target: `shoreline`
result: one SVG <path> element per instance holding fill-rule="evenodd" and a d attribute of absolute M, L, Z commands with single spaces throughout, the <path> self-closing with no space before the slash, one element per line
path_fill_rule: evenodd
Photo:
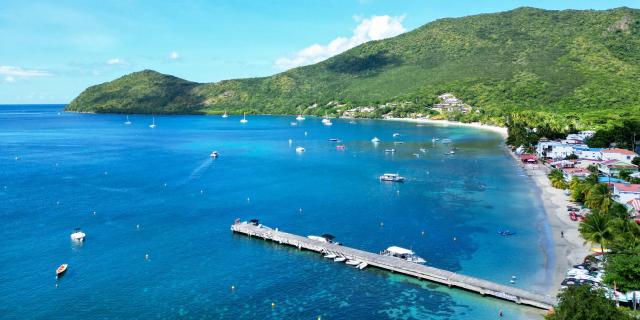
<path fill-rule="evenodd" d="M 572 266 L 581 262 L 590 252 L 589 247 L 585 243 L 578 230 L 579 223 L 570 220 L 566 207 L 572 204 L 570 197 L 564 194 L 564 190 L 553 188 L 550 183 L 545 168 L 542 164 L 529 165 L 521 163 L 517 156 L 505 146 L 507 152 L 525 172 L 532 182 L 538 194 L 545 213 L 547 226 L 550 230 L 553 243 L 553 252 L 555 256 L 554 265 L 547 265 L 546 270 L 552 274 L 551 284 L 546 289 L 546 293 L 552 296 L 556 296 L 567 271 Z M 499 134 L 505 141 L 508 136 L 507 128 L 476 123 L 465 123 L 441 120 L 398 118 L 390 118 L 389 121 L 397 121 L 445 126 L 457 126 L 468 127 L 491 131 Z M 546 259 L 549 259 L 547 250 L 543 249 Z M 562 231 L 565 237 L 560 236 Z"/>
<path fill-rule="evenodd" d="M 500 134 L 503 139 L 506 140 L 508 136 L 508 130 L 506 127 L 502 127 L 484 124 L 480 123 L 481 122 L 466 123 L 454 121 L 444 120 L 421 119 L 407 118 L 390 118 L 383 120 L 392 121 L 410 122 L 413 123 L 428 124 L 442 126 L 455 126 L 468 127 L 485 130 L 491 131 Z"/>

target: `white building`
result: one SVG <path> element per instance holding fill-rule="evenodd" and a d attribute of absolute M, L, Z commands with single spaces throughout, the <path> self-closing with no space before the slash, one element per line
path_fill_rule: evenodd
<path fill-rule="evenodd" d="M 613 200 L 620 203 L 624 205 L 635 199 L 640 199 L 640 184 L 633 184 L 613 183 L 613 197 L 612 195 Z"/>
<path fill-rule="evenodd" d="M 598 160 L 602 160 L 602 156 L 601 151 L 605 149 L 602 148 L 576 148 L 576 155 L 581 159 Z"/>
<path fill-rule="evenodd" d="M 611 160 L 616 160 L 627 163 L 631 163 L 634 158 L 639 156 L 634 152 L 629 150 L 617 148 L 607 149 L 601 150 L 601 159 L 606 161 Z"/>
<path fill-rule="evenodd" d="M 536 147 L 536 152 L 539 157 L 544 158 L 559 159 L 563 159 L 570 155 L 576 154 L 576 149 L 581 148 L 588 148 L 588 146 L 584 144 L 579 144 L 563 143 L 563 141 L 544 141 L 540 141 Z"/>

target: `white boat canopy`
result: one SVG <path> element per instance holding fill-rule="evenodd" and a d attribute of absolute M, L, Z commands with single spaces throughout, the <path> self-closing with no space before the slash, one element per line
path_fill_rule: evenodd
<path fill-rule="evenodd" d="M 387 247 L 387 251 L 394 254 L 405 255 L 414 255 L 414 252 L 411 250 L 403 248 L 396 246 L 392 246 L 388 248 Z"/>

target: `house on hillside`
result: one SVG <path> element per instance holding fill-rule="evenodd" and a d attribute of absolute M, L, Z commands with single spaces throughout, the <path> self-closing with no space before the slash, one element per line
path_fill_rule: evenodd
<path fill-rule="evenodd" d="M 536 147 L 536 152 L 539 157 L 544 158 L 559 159 L 563 159 L 568 156 L 576 154 L 576 148 L 588 148 L 588 146 L 581 144 L 574 144 L 564 143 L 561 141 L 545 141 L 541 140 Z"/>
<path fill-rule="evenodd" d="M 613 183 L 612 199 L 617 202 L 626 205 L 630 201 L 636 199 L 640 199 L 640 184 Z"/>
<path fill-rule="evenodd" d="M 638 172 L 638 166 L 625 162 L 613 159 L 615 160 L 610 160 L 601 162 L 598 167 L 598 170 L 604 175 L 612 177 L 618 177 L 621 170 L 627 170 L 631 172 L 631 173 Z"/>
<path fill-rule="evenodd" d="M 640 218 L 640 199 L 633 199 L 624 204 L 627 209 L 631 218 Z"/>
<path fill-rule="evenodd" d="M 537 162 L 537 156 L 534 154 L 520 154 L 519 157 L 520 161 L 523 163 L 533 164 Z"/>
<path fill-rule="evenodd" d="M 627 163 L 631 163 L 634 158 L 639 156 L 634 152 L 629 150 L 617 148 L 612 148 L 606 149 L 600 151 L 601 155 L 601 159 L 606 161 L 611 160 L 616 160 L 621 161 Z"/>
<path fill-rule="evenodd" d="M 601 148 L 576 148 L 575 150 L 578 157 L 582 159 L 598 160 L 602 160 L 602 156 L 601 151 L 605 149 Z"/>

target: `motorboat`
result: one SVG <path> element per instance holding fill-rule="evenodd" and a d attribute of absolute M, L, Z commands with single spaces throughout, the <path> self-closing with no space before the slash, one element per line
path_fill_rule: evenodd
<path fill-rule="evenodd" d="M 418 153 L 413 153 L 412 155 L 417 158 L 421 157 L 420 156 L 420 154 Z"/>
<path fill-rule="evenodd" d="M 306 119 L 303 115 L 302 117 L 302 114 L 299 114 L 296 118 L 297 121 L 303 121 Z"/>
<path fill-rule="evenodd" d="M 129 119 L 128 114 L 126 117 L 126 121 L 123 123 L 126 125 L 131 125 L 132 123 Z"/>
<path fill-rule="evenodd" d="M 87 235 L 83 232 L 82 232 L 80 228 L 76 228 L 72 234 L 71 232 L 70 239 L 74 241 L 82 242 L 86 236 Z"/>
<path fill-rule="evenodd" d="M 401 135 L 398 133 L 393 133 L 392 137 L 393 136 L 394 137 L 398 137 Z"/>
<path fill-rule="evenodd" d="M 312 240 L 321 242 L 325 243 L 329 243 L 339 245 L 341 243 L 333 241 L 335 240 L 335 236 L 334 236 L 330 234 L 324 234 L 320 236 L 310 235 L 306 237 Z"/>
<path fill-rule="evenodd" d="M 331 123 L 330 118 L 329 120 L 327 114 L 325 111 L 325 115 L 323 119 L 322 118 L 322 123 L 326 125 L 327 123 Z"/>
<path fill-rule="evenodd" d="M 390 246 L 380 254 L 384 256 L 389 256 L 399 258 L 405 260 L 409 262 L 418 263 L 424 263 L 427 261 L 422 258 L 416 255 L 414 251 L 396 246 Z"/>
<path fill-rule="evenodd" d="M 405 178 L 401 176 L 398 174 L 388 173 L 386 173 L 379 177 L 380 181 L 397 182 L 404 182 Z"/>
<path fill-rule="evenodd" d="M 246 111 L 243 115 L 243 119 L 240 120 L 240 123 L 244 123 L 243 124 L 248 122 L 248 120 L 246 118 Z"/>
<path fill-rule="evenodd" d="M 299 146 L 295 148 L 296 152 L 300 153 L 305 152 L 305 148 L 304 148 L 300 146 Z"/>
<path fill-rule="evenodd" d="M 226 109 L 224 113 L 222 116 L 222 118 L 227 118 L 228 116 Z"/>
<path fill-rule="evenodd" d="M 427 149 L 425 148 L 420 148 L 419 151 L 423 153 L 426 153 L 427 151 Z"/>
<path fill-rule="evenodd" d="M 216 159 L 219 155 L 218 151 L 212 151 L 210 155 L 210 157 L 215 159 L 215 157 Z"/>
<path fill-rule="evenodd" d="M 153 117 L 152 120 L 152 124 L 148 126 L 150 127 L 148 128 L 156 128 L 155 119 L 155 117 Z"/>
<path fill-rule="evenodd" d="M 516 233 L 516 232 L 508 230 L 499 230 L 498 233 L 499 235 L 504 236 L 508 236 L 515 235 Z"/>
<path fill-rule="evenodd" d="M 328 141 L 334 142 L 338 142 L 341 141 L 337 138 L 329 138 Z"/>
<path fill-rule="evenodd" d="M 312 240 L 317 241 L 324 243 L 329 243 L 328 240 L 320 236 L 310 235 L 309 235 L 306 237 Z"/>
<path fill-rule="evenodd" d="M 56 278 L 58 278 L 64 275 L 66 272 L 68 268 L 68 264 L 61 264 L 56 270 Z"/>
<path fill-rule="evenodd" d="M 356 260 L 352 260 L 350 259 L 346 261 L 346 264 L 351 266 L 355 266 L 354 267 L 359 265 L 363 262 Z"/>
<path fill-rule="evenodd" d="M 325 254 L 324 257 L 325 258 L 330 259 L 334 259 L 338 256 L 336 254 L 332 253 L 327 253 L 329 254 Z"/>
<path fill-rule="evenodd" d="M 434 138 L 436 137 L 432 138 L 432 142 L 435 142 L 439 141 L 439 138 Z"/>
<path fill-rule="evenodd" d="M 338 150 L 345 150 L 345 146 L 343 145 L 337 145 L 336 148 Z"/>
<path fill-rule="evenodd" d="M 345 262 L 346 260 L 346 258 L 342 256 L 336 256 L 338 257 L 334 258 L 334 261 L 337 262 Z"/>
<path fill-rule="evenodd" d="M 396 150 L 392 148 L 393 149 L 385 149 L 385 152 L 388 153 L 395 153 Z"/>
<path fill-rule="evenodd" d="M 299 124 L 296 122 L 290 122 L 290 125 L 292 126 L 296 126 Z"/>
<path fill-rule="evenodd" d="M 361 270 L 367 267 L 369 265 L 365 262 L 363 262 L 357 266 L 355 267 Z"/>
<path fill-rule="evenodd" d="M 445 155 L 451 155 L 455 154 L 455 150 L 450 150 L 447 152 L 443 154 Z"/>
<path fill-rule="evenodd" d="M 333 124 L 329 119 L 325 119 L 323 120 L 323 123 L 325 126 L 332 126 Z M 328 121 L 324 121 L 325 120 L 326 120 Z"/>
<path fill-rule="evenodd" d="M 396 141 L 395 140 L 394 145 L 397 145 L 404 144 L 404 142 L 400 141 Z"/>
<path fill-rule="evenodd" d="M 377 143 L 382 141 L 378 138 L 376 137 L 375 137 L 372 139 L 371 138 L 371 142 Z"/>
<path fill-rule="evenodd" d="M 452 142 L 452 140 L 450 139 L 442 139 L 441 143 L 446 144 L 448 144 Z"/>

